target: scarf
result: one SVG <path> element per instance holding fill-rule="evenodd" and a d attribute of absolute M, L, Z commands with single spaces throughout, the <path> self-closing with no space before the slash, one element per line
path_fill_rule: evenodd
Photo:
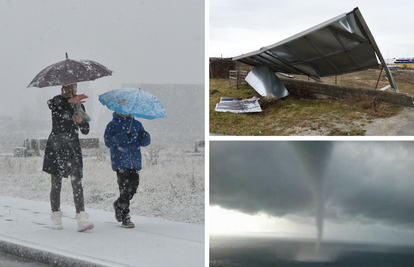
<path fill-rule="evenodd" d="M 134 119 L 134 117 L 129 114 L 123 115 L 125 114 L 121 114 L 117 112 L 115 113 L 124 118 L 126 127 L 127 127 L 127 131 L 131 131 L 132 125 L 132 123 Z M 127 122 L 127 118 L 130 117 L 132 118 L 131 121 L 129 128 L 128 127 Z"/>
<path fill-rule="evenodd" d="M 90 116 L 83 110 L 80 103 L 70 103 L 72 107 L 74 110 L 74 114 L 80 115 L 83 121 L 88 122 L 92 121 L 91 120 Z M 62 92 L 61 95 L 65 98 L 69 98 L 69 96 L 68 96 Z M 73 120 L 76 122 L 75 116 L 73 116 Z"/>

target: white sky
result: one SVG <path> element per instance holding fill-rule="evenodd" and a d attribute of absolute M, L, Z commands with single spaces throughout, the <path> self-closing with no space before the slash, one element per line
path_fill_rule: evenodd
<path fill-rule="evenodd" d="M 301 238 L 316 239 L 316 234 L 315 219 L 310 217 L 298 217 L 294 216 L 280 217 L 269 216 L 265 214 L 253 215 L 246 214 L 233 210 L 224 209 L 218 206 L 209 206 L 209 231 L 210 235 L 260 236 L 266 237 L 291 238 Z M 337 240 L 353 242 L 370 242 L 386 244 L 395 244 L 399 245 L 404 244 L 414 245 L 414 233 L 408 231 L 379 224 L 361 224 L 353 222 L 339 223 L 335 223 L 325 219 L 323 240 Z M 296 223 L 299 219 L 304 223 Z"/>
<path fill-rule="evenodd" d="M 209 0 L 209 57 L 232 57 L 251 52 L 280 41 L 293 35 L 341 14 L 352 11 L 355 7 L 359 8 L 379 47 L 384 59 L 407 57 L 413 57 L 414 37 L 411 33 L 412 17 L 407 14 L 414 8 L 414 2 L 407 0 L 386 1 L 382 0 L 357 0 L 339 1 L 317 0 L 312 1 L 302 0 L 281 1 L 267 0 L 256 1 L 252 0 Z"/>
<path fill-rule="evenodd" d="M 65 52 L 73 59 L 87 59 L 99 62 L 114 71 L 113 76 L 99 79 L 91 85 L 100 93 L 118 88 L 124 83 L 189 84 L 204 84 L 205 4 L 203 0 L 156 1 L 146 0 L 73 0 L 69 1 L 57 0 L 21 0 L 17 1 L 3 0 L 0 3 L 0 70 L 2 78 L 0 89 L 2 96 L 0 100 L 0 116 L 8 116 L 18 113 L 20 105 L 31 106 L 34 98 L 40 90 L 50 90 L 53 97 L 53 89 L 26 88 L 32 79 L 45 67 L 65 59 Z M 55 88 L 56 94 L 60 93 L 59 88 Z"/>

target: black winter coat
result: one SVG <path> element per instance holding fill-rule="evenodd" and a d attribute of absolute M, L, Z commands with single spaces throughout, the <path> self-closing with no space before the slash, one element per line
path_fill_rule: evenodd
<path fill-rule="evenodd" d="M 75 175 L 81 178 L 83 177 L 83 165 L 82 154 L 78 134 L 80 128 L 81 133 L 85 135 L 89 133 L 89 123 L 84 121 L 80 125 L 73 120 L 74 110 L 68 99 L 60 95 L 58 95 L 48 101 L 48 105 L 52 113 L 52 130 L 47 142 L 44 158 L 43 167 L 43 171 L 53 175 L 67 178 L 70 175 Z M 82 105 L 83 110 L 85 110 L 84 106 Z"/>

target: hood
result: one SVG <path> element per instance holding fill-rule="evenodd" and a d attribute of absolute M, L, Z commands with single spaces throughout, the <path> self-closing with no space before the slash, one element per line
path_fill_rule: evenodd
<path fill-rule="evenodd" d="M 113 112 L 113 118 L 114 120 L 123 121 L 127 120 L 128 121 L 132 119 L 134 119 L 134 117 L 129 115 L 128 117 L 125 117 L 115 112 Z"/>

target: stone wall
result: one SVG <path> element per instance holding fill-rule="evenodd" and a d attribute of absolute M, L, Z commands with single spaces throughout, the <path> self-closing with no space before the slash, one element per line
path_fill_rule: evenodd
<path fill-rule="evenodd" d="M 287 90 L 294 89 L 299 90 L 308 94 L 316 94 L 328 96 L 341 99 L 361 94 L 366 96 L 377 97 L 377 100 L 393 104 L 405 106 L 413 106 L 413 97 L 405 93 L 400 93 L 389 91 L 383 91 L 379 90 L 362 88 L 339 85 L 316 82 L 312 82 L 292 79 L 280 78 L 287 89 Z"/>

